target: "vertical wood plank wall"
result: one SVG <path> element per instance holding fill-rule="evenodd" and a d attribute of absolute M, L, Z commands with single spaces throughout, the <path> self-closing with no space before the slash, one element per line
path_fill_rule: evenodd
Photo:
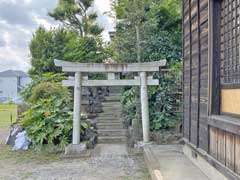
<path fill-rule="evenodd" d="M 219 161 L 224 165 L 233 171 L 240 175 L 240 160 L 239 156 L 240 152 L 240 136 L 225 131 L 214 127 L 210 127 L 210 146 L 209 148 L 210 152 L 209 152 L 211 156 L 212 156 Z"/>
<path fill-rule="evenodd" d="M 220 104 L 223 111 L 226 112 L 232 112 L 235 114 L 239 114 L 239 100 L 235 97 L 239 95 L 238 89 L 233 91 L 227 90 L 220 95 L 220 84 L 218 80 L 220 73 L 220 69 L 218 66 L 221 60 L 219 44 L 220 34 L 219 13 L 221 9 L 219 0 L 183 0 L 183 43 L 184 65 L 183 69 L 184 73 L 183 80 L 183 96 L 184 102 L 183 109 L 184 113 L 183 114 L 184 126 L 183 130 L 185 139 L 198 148 L 202 149 L 228 169 L 232 170 L 230 174 L 236 174 L 240 175 L 240 136 L 220 126 L 216 127 L 212 127 L 208 121 L 213 115 L 217 116 L 221 116 L 220 111 Z M 240 4 L 240 0 L 225 0 L 230 4 L 225 7 L 229 7 L 236 3 Z M 228 98 L 233 94 L 234 98 Z M 222 101 L 220 103 L 220 97 L 222 97 Z"/>
<path fill-rule="evenodd" d="M 207 107 L 208 101 L 208 48 L 208 0 L 183 0 L 183 17 L 184 27 L 183 31 L 184 49 L 184 137 L 189 140 L 189 142 L 206 151 L 208 151 L 208 126 L 207 122 L 208 106 Z"/>

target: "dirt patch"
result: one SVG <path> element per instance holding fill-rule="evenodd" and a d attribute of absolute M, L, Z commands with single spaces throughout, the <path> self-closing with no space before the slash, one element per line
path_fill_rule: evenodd
<path fill-rule="evenodd" d="M 5 156 L 0 157 L 0 179 L 13 180 L 23 179 L 32 180 L 32 179 L 39 180 L 105 180 L 150 180 L 150 177 L 146 168 L 144 162 L 143 156 L 139 155 L 114 155 L 110 154 L 102 156 L 96 156 L 86 159 L 58 159 L 59 155 L 54 155 L 50 156 L 46 155 L 45 156 L 36 154 L 32 151 L 20 152 L 9 152 L 10 149 L 2 146 L 2 149 L 0 148 L 0 154 L 1 150 Z"/>

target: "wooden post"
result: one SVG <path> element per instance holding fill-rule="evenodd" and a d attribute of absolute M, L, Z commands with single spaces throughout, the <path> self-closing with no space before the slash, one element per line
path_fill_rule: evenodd
<path fill-rule="evenodd" d="M 74 109 L 73 126 L 72 143 L 73 145 L 77 145 L 80 144 L 80 128 L 81 112 L 80 107 L 81 109 L 81 74 L 80 72 L 76 72 L 75 75 L 74 96 Z"/>
<path fill-rule="evenodd" d="M 142 119 L 143 135 L 143 140 L 146 144 L 147 143 L 150 141 L 149 134 L 150 129 L 149 116 L 149 105 L 148 101 L 147 84 L 147 76 L 146 72 L 142 72 L 140 73 L 141 87 L 141 107 Z"/>

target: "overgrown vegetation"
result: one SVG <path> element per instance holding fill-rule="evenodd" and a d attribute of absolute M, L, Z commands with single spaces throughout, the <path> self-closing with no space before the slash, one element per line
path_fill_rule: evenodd
<path fill-rule="evenodd" d="M 39 27 L 39 28 L 34 35 L 30 44 L 31 60 L 32 69 L 30 70 L 30 74 L 35 75 L 40 75 L 44 73 L 52 72 L 57 73 L 61 72 L 61 69 L 54 66 L 54 59 L 59 59 L 67 61 L 82 62 L 102 62 L 108 55 L 103 43 L 101 35 L 103 28 L 96 23 L 97 15 L 91 8 L 94 0 L 59 0 L 57 7 L 51 12 L 48 12 L 50 16 L 61 23 L 60 27 L 49 30 L 47 30 L 43 27 Z"/>
<path fill-rule="evenodd" d="M 141 1 L 129 0 L 118 0 L 114 6 L 118 20 L 116 30 L 116 37 L 107 49 L 104 45 L 101 36 L 103 29 L 97 25 L 96 21 L 97 17 L 96 13 L 90 11 L 92 6 L 93 0 L 59 0 L 58 6 L 48 14 L 61 23 L 60 27 L 55 29 L 47 30 L 43 27 L 39 27 L 34 35 L 30 45 L 31 59 L 32 68 L 30 72 L 33 81 L 23 93 L 24 100 L 27 104 L 28 109 L 24 114 L 24 118 L 21 124 L 26 128 L 28 137 L 32 140 L 34 147 L 40 147 L 44 144 L 64 146 L 70 142 L 72 129 L 72 105 L 71 94 L 68 89 L 59 83 L 65 78 L 61 73 L 61 69 L 54 66 L 54 59 L 63 59 L 67 61 L 82 62 L 101 62 L 111 56 L 114 60 L 122 62 L 137 62 L 156 61 L 162 59 L 167 59 L 170 72 L 160 75 L 154 74 L 160 81 L 160 86 L 149 88 L 151 130 L 156 131 L 173 128 L 181 116 L 174 111 L 179 107 L 180 101 L 176 101 L 176 95 L 179 90 L 178 84 L 181 82 L 181 61 L 182 57 L 181 50 L 181 5 L 179 0 L 145 0 Z M 139 121 L 139 91 L 135 87 L 125 90 L 122 99 L 127 124 L 131 124 L 134 119 Z M 97 79 L 103 75 L 93 74 L 91 78 Z M 88 124 L 84 123 L 80 126 L 84 130 L 88 128 Z"/>
<path fill-rule="evenodd" d="M 181 38 L 182 34 L 181 7 L 181 2 L 177 0 L 163 0 L 159 1 L 151 0 L 138 1 L 122 0 L 118 0 L 115 4 L 114 9 L 119 20 L 117 26 L 116 36 L 111 46 L 114 58 L 122 62 L 138 62 L 157 61 L 165 58 L 168 62 L 167 68 L 171 71 L 160 75 L 156 75 L 160 82 L 160 86 L 156 87 L 149 87 L 149 93 L 151 130 L 156 131 L 174 128 L 181 116 L 176 110 L 179 108 L 181 98 L 178 97 L 180 87 L 181 79 L 182 42 Z M 130 88 L 123 93 L 122 101 L 124 110 L 126 124 L 131 124 L 132 119 L 139 121 L 140 116 L 139 89 L 135 88 Z"/>
<path fill-rule="evenodd" d="M 63 87 L 58 80 L 62 79 L 61 75 L 57 74 L 46 74 L 41 78 L 36 78 L 33 82 L 23 93 L 24 100 L 27 104 L 28 110 L 24 114 L 24 119 L 20 122 L 22 126 L 26 128 L 27 132 L 27 136 L 30 138 L 32 143 L 34 147 L 39 147 L 44 144 L 60 145 L 63 146 L 70 142 L 72 126 L 71 101 L 71 95 L 66 87 Z"/>
<path fill-rule="evenodd" d="M 49 12 L 49 15 L 61 23 L 60 27 L 48 30 L 41 26 L 38 29 L 34 35 L 30 44 L 31 60 L 32 69 L 29 72 L 33 80 L 31 84 L 25 90 L 22 94 L 27 105 L 27 110 L 24 115 L 21 125 L 26 128 L 27 134 L 35 148 L 39 148 L 46 144 L 51 145 L 57 145 L 64 146 L 71 142 L 72 130 L 72 95 L 67 88 L 61 85 L 61 81 L 66 77 L 61 73 L 61 69 L 54 65 L 54 59 L 59 59 L 67 61 L 82 62 L 102 62 L 106 57 L 106 52 L 102 42 L 101 34 L 103 30 L 98 24 L 96 24 L 97 15 L 94 11 L 89 12 L 93 2 L 93 0 L 59 0 L 57 7 L 51 12 Z M 84 135 L 85 130 L 90 127 L 87 122 L 82 122 L 81 127 L 82 128 L 81 135 Z M 99 74 L 93 74 L 91 78 L 98 78 Z"/>
<path fill-rule="evenodd" d="M 116 0 L 115 3 L 114 9 L 117 15 L 118 21 L 116 29 L 116 35 L 113 41 L 112 45 L 112 49 L 114 59 L 124 62 L 137 62 L 138 57 L 137 52 L 137 45 L 139 42 L 140 50 L 140 62 L 149 61 L 156 61 L 162 59 L 166 59 L 169 61 L 180 61 L 182 58 L 182 28 L 181 5 L 181 1 L 177 0 L 145 0 L 141 1 L 129 0 Z M 139 38 L 137 38 L 137 28 L 139 32 Z"/>
<path fill-rule="evenodd" d="M 46 73 L 41 77 L 36 75 L 34 80 L 24 92 L 22 93 L 25 101 L 27 104 L 28 110 L 24 113 L 24 117 L 20 124 L 27 129 L 27 135 L 31 140 L 33 146 L 38 149 L 44 144 L 53 145 L 59 145 L 63 147 L 71 142 L 72 132 L 72 103 L 71 94 L 67 88 L 67 87 L 62 86 L 61 81 L 65 77 L 61 74 Z M 88 123 L 84 122 L 81 123 L 82 133 L 89 127 Z"/>
<path fill-rule="evenodd" d="M 178 63 L 171 64 L 170 67 L 171 71 L 167 73 L 155 76 L 155 78 L 158 78 L 161 83 L 158 87 L 149 87 L 148 94 L 149 99 L 150 121 L 150 125 L 151 131 L 170 130 L 175 127 L 178 122 L 180 121 L 181 117 L 180 109 L 179 108 L 181 104 L 181 94 L 180 90 L 181 78 L 181 63 L 177 62 Z M 123 112 L 126 125 L 131 125 L 133 120 L 139 121 L 140 116 L 138 111 L 140 105 L 139 100 L 139 89 L 133 88 L 125 90 L 122 96 L 121 101 L 123 105 Z"/>

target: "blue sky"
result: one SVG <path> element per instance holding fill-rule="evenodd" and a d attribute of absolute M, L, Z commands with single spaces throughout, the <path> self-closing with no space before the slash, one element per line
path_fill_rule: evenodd
<path fill-rule="evenodd" d="M 28 47 L 33 34 L 40 25 L 44 25 L 46 28 L 55 27 L 59 24 L 51 18 L 47 16 L 47 13 L 56 7 L 58 0 L 0 0 L 0 71 L 11 69 L 22 70 L 27 71 L 30 67 L 30 53 Z M 113 29 L 114 20 L 108 17 L 105 12 L 110 11 L 110 0 L 95 0 L 94 9 L 99 15 L 98 21 L 101 26 L 105 28 L 103 35 L 106 40 L 108 39 L 108 31 Z"/>

